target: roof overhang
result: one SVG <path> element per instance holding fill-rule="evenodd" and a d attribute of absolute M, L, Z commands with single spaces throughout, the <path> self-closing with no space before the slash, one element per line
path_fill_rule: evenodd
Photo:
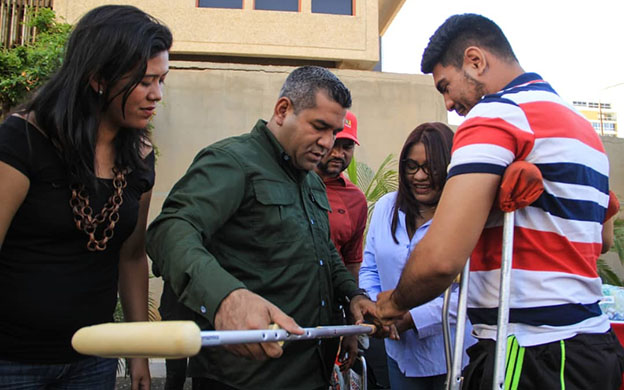
<path fill-rule="evenodd" d="M 383 36 L 385 32 L 405 2 L 405 0 L 378 0 L 379 34 L 381 36 Z"/>

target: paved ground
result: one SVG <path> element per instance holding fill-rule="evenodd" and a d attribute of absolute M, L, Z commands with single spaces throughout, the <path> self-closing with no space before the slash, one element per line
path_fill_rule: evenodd
<path fill-rule="evenodd" d="M 152 390 L 164 390 L 165 378 L 165 364 L 164 359 L 150 359 L 150 373 L 152 378 L 151 387 Z M 368 378 L 370 379 L 374 378 L 374 382 L 369 382 L 368 388 L 371 390 L 376 390 L 381 389 L 386 390 L 390 390 L 388 385 L 387 374 L 385 367 L 378 366 L 378 362 L 369 356 L 368 359 L 370 365 L 372 363 L 372 369 L 369 374 L 373 371 L 378 374 Z M 115 390 L 131 390 L 131 383 L 129 377 L 118 377 L 117 380 Z M 191 379 L 188 377 L 184 386 L 184 390 L 191 390 Z M 383 348 L 383 343 L 380 339 L 379 345 Z M 378 344 L 372 345 L 371 343 L 371 347 L 375 347 Z"/>
<path fill-rule="evenodd" d="M 118 378 L 117 381 L 115 390 L 131 390 L 131 384 L 129 378 Z M 154 390 L 163 390 L 165 381 L 164 378 L 152 378 L 151 389 Z M 191 380 L 187 378 L 186 384 L 185 382 L 184 390 L 191 390 Z"/>
<path fill-rule="evenodd" d="M 165 381 L 165 363 L 163 359 L 150 359 L 150 373 L 152 378 L 151 385 L 151 390 L 163 390 Z M 131 390 L 131 383 L 129 377 L 118 377 L 115 390 Z M 191 390 L 191 380 L 190 378 L 186 380 L 184 390 Z"/>

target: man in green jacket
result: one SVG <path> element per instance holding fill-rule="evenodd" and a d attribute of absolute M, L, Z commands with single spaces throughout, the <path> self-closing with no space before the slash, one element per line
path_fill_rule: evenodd
<path fill-rule="evenodd" d="M 202 329 L 266 329 L 273 322 L 292 333 L 301 333 L 300 327 L 343 324 L 339 304 L 348 304 L 354 321 L 362 319 L 364 314 L 374 314 L 374 305 L 357 286 L 331 242 L 327 212 L 330 208 L 322 181 L 313 171 L 320 160 L 332 148 L 336 134 L 342 130 L 346 111 L 351 105 L 350 92 L 338 78 L 325 68 L 306 66 L 294 70 L 284 83 L 269 123 L 260 119 L 250 133 L 220 141 L 204 149 L 198 154 L 187 172 L 172 189 L 159 215 L 148 229 L 148 253 L 181 302 L 197 313 L 196 320 Z M 338 346 L 338 339 L 287 342 L 281 348 L 277 343 L 240 345 L 226 348 L 206 348 L 189 363 L 189 376 L 193 377 L 194 389 L 326 389 Z"/>

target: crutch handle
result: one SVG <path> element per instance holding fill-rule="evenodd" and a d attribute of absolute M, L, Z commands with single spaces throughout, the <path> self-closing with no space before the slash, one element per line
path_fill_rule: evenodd
<path fill-rule="evenodd" d="M 507 167 L 503 175 L 499 189 L 497 204 L 500 209 L 504 212 L 511 212 L 529 205 L 538 199 L 544 190 L 543 179 L 541 172 L 535 165 L 525 161 L 515 161 Z"/>
<path fill-rule="evenodd" d="M 81 328 L 74 335 L 72 339 L 72 347 L 80 353 L 87 355 L 94 355 L 104 357 L 146 357 L 181 358 L 195 355 L 201 350 L 201 333 L 199 328 L 193 321 L 167 321 L 165 322 L 143 322 L 111 323 L 97 325 Z"/>

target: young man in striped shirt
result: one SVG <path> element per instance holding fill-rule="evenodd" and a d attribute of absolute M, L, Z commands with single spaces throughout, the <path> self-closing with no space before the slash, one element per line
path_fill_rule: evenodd
<path fill-rule="evenodd" d="M 537 201 L 516 213 L 509 328 L 512 346 L 507 368 L 506 388 L 533 389 L 617 389 L 620 385 L 624 363 L 624 351 L 610 329 L 610 324 L 597 305 L 601 295 L 601 282 L 596 271 L 596 261 L 601 249 L 601 231 L 608 203 L 608 161 L 601 140 L 588 122 L 568 104 L 539 75 L 523 71 L 503 33 L 495 23 L 480 15 L 464 14 L 450 17 L 433 35 L 424 53 L 421 66 L 424 73 L 432 73 L 436 87 L 443 96 L 446 108 L 467 117 L 456 132 L 447 183 L 429 231 L 413 252 L 396 289 L 379 295 L 377 305 L 380 316 L 390 319 L 437 296 L 461 270 L 470 255 L 471 261 L 468 313 L 479 342 L 469 350 L 471 361 L 465 372 L 465 389 L 488 389 L 492 387 L 502 236 L 502 215 L 493 205 L 501 176 L 508 165 L 517 159 L 534 163 L 543 174 L 545 191 Z"/>

